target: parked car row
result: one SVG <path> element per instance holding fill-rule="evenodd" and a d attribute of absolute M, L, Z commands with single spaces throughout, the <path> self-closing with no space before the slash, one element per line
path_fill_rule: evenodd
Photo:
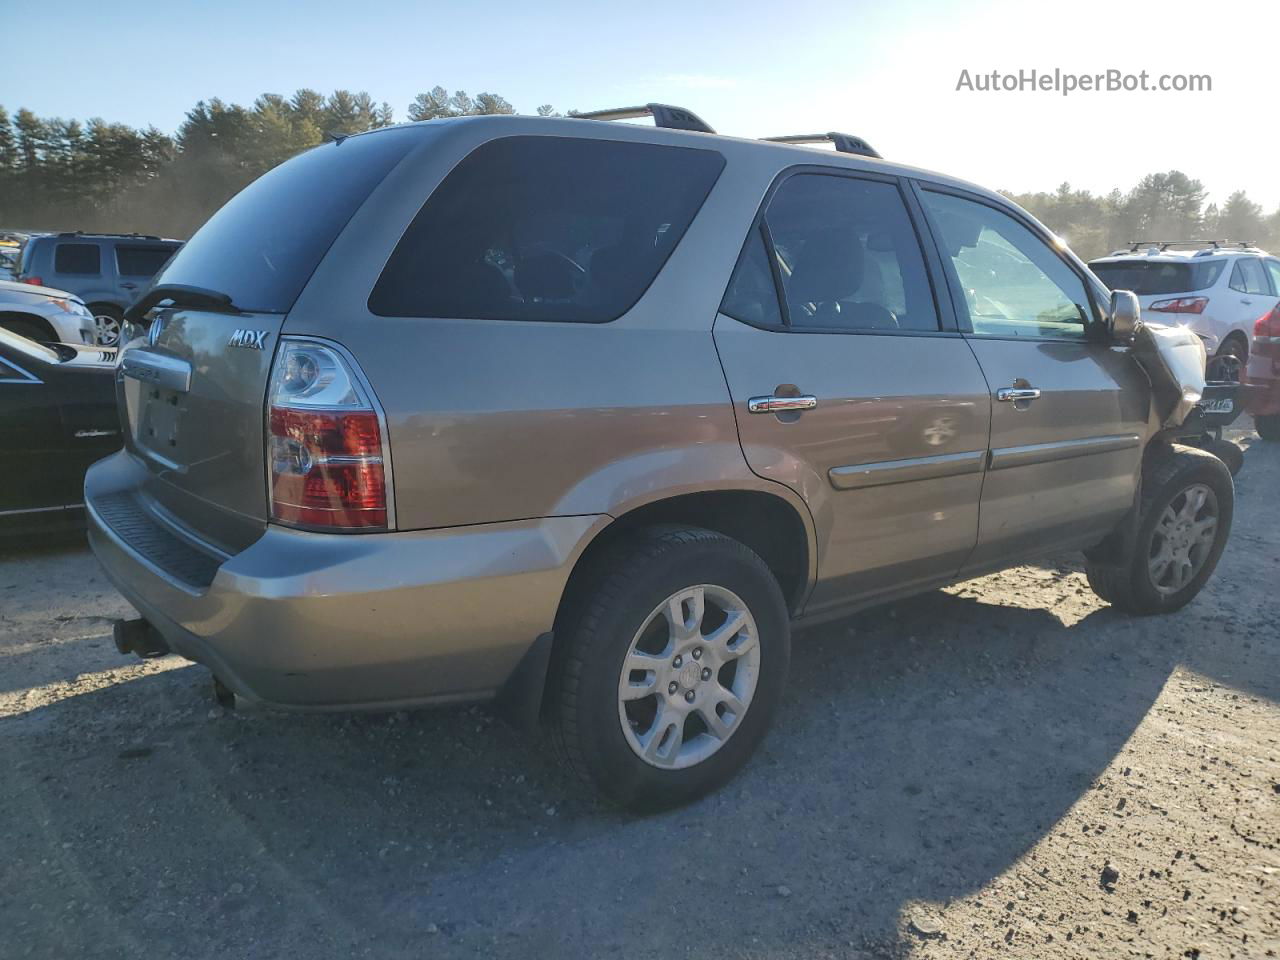
<path fill-rule="evenodd" d="M 34 234 L 21 241 L 20 256 L 15 258 L 13 249 L 7 254 L 15 279 L 45 291 L 52 290 L 61 298 L 87 308 L 93 321 L 91 343 L 102 346 L 113 346 L 118 342 L 123 311 L 135 301 L 154 275 L 182 244 L 178 241 L 148 235 L 66 232 L 55 234 Z M 6 298 L 0 296 L 0 326 L 31 336 L 33 324 L 39 339 L 54 339 L 75 343 L 81 342 L 78 336 L 68 341 L 60 327 L 47 328 L 34 318 L 7 318 Z"/>

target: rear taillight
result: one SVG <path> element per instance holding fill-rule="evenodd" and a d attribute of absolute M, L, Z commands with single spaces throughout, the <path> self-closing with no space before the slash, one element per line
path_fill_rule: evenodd
<path fill-rule="evenodd" d="M 1254 338 L 1256 343 L 1280 344 L 1280 305 L 1277 306 L 1256 321 L 1254 329 Z"/>
<path fill-rule="evenodd" d="M 37 276 L 26 276 L 20 278 L 21 282 L 38 286 L 44 286 L 43 281 L 41 277 Z"/>
<path fill-rule="evenodd" d="M 275 359 L 268 401 L 268 456 L 270 463 L 270 498 L 272 519 L 286 524 L 325 529 L 386 529 L 389 525 L 383 437 L 379 416 L 347 359 L 333 347 L 310 341 L 284 340 Z"/>
<path fill-rule="evenodd" d="M 1180 298 L 1167 299 L 1153 302 L 1147 309 L 1156 312 L 1161 312 L 1195 314 L 1201 314 L 1207 306 L 1209 299 L 1202 297 Z"/>

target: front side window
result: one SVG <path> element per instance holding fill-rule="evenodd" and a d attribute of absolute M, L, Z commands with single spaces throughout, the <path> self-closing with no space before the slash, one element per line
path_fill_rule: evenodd
<path fill-rule="evenodd" d="M 147 279 L 155 275 L 177 248 L 173 246 L 120 245 L 116 247 L 116 257 L 118 273 L 122 276 Z"/>
<path fill-rule="evenodd" d="M 959 282 L 972 333 L 979 336 L 1084 339 L 1090 301 L 1084 282 L 1045 241 L 1011 216 L 984 203 L 925 190 L 921 197 L 935 224 L 944 255 L 949 258 Z"/>
<path fill-rule="evenodd" d="M 1264 264 L 1272 283 L 1273 295 L 1280 295 L 1280 261 L 1272 260 L 1265 260 Z"/>
<path fill-rule="evenodd" d="M 619 141 L 521 136 L 487 142 L 463 159 L 427 199 L 391 256 L 370 297 L 368 306 L 377 315 L 474 319 L 608 322 L 629 311 L 654 279 L 696 215 L 724 165 L 722 154 L 708 150 Z"/>
<path fill-rule="evenodd" d="M 55 273 L 70 275 L 98 275 L 101 271 L 99 247 L 95 244 L 79 243 L 59 243 L 55 251 Z"/>

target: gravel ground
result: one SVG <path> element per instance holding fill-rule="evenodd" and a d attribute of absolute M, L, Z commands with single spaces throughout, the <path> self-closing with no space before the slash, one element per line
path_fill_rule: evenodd
<path fill-rule="evenodd" d="M 1280 957 L 1280 447 L 1254 440 L 1239 481 L 1236 528 L 1217 575 L 1197 601 L 1175 616 L 1137 620 L 1114 614 L 1091 594 L 1075 560 L 1018 568 L 811 631 L 797 638 L 792 679 L 775 731 L 743 774 L 718 794 L 682 811 L 637 820 L 602 806 L 558 770 L 546 747 L 475 708 L 388 715 L 309 716 L 215 707 L 204 669 L 171 658 L 133 665 L 116 654 L 105 631 L 127 608 L 79 545 L 4 555 L 0 575 L 0 957 L 773 957 Z"/>

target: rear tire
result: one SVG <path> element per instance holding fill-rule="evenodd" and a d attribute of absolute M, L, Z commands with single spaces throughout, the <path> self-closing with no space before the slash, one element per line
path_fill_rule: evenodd
<path fill-rule="evenodd" d="M 1212 575 L 1229 536 L 1234 504 L 1234 487 L 1226 464 L 1209 452 L 1175 444 L 1154 456 L 1144 474 L 1138 531 L 1129 554 L 1113 563 L 1090 561 L 1086 568 L 1089 585 L 1100 598 L 1128 614 L 1145 615 L 1172 612 L 1191 602 Z"/>
<path fill-rule="evenodd" d="M 1227 336 L 1218 349 L 1215 356 L 1232 356 L 1240 360 L 1242 370 L 1247 363 L 1249 352 L 1248 340 L 1239 334 L 1232 334 Z"/>
<path fill-rule="evenodd" d="M 789 614 L 778 583 L 764 562 L 742 543 L 705 529 L 668 527 L 642 531 L 609 549 L 594 566 L 597 571 L 588 582 L 577 584 L 558 624 L 550 703 L 556 738 L 569 765 L 613 802 L 640 812 L 683 805 L 723 785 L 742 767 L 765 736 L 782 695 L 790 656 Z"/>
<path fill-rule="evenodd" d="M 1255 427 L 1262 440 L 1273 442 L 1280 441 L 1280 414 L 1258 416 L 1254 417 Z"/>

